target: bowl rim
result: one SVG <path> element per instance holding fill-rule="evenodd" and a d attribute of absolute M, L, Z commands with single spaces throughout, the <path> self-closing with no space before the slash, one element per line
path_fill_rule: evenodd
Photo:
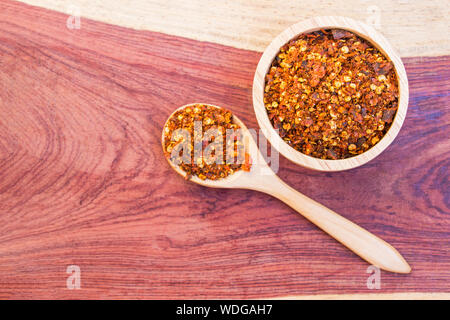
<path fill-rule="evenodd" d="M 372 27 L 364 23 L 346 17 L 336 16 L 321 16 L 302 21 L 292 25 L 275 37 L 262 54 L 255 72 L 252 92 L 254 109 L 258 123 L 263 133 L 277 151 L 292 162 L 307 168 L 319 171 L 341 171 L 355 168 L 364 164 L 375 158 L 389 146 L 398 134 L 403 124 L 407 111 L 409 96 L 408 81 L 406 71 L 400 57 L 395 51 L 384 36 Z M 316 31 L 322 29 L 333 29 L 333 28 L 351 31 L 369 42 L 392 61 L 397 77 L 399 88 L 398 108 L 390 128 L 376 145 L 361 154 L 350 158 L 334 160 L 326 160 L 312 157 L 295 150 L 280 137 L 269 120 L 263 99 L 264 95 L 265 77 L 275 56 L 279 53 L 281 47 L 301 34 Z"/>

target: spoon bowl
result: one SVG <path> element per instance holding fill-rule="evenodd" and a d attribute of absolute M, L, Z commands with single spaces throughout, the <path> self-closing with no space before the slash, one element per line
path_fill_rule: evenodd
<path fill-rule="evenodd" d="M 255 164 L 253 164 L 249 172 L 243 170 L 239 170 L 222 179 L 214 180 L 207 179 L 203 180 L 194 175 L 189 178 L 189 181 L 208 187 L 221 188 L 237 188 L 242 187 L 245 182 L 253 176 L 252 171 L 256 170 Z M 250 155 L 251 159 L 257 159 L 261 156 L 255 143 L 249 131 L 243 122 L 233 114 L 233 123 L 237 124 L 241 128 L 243 136 L 244 150 Z M 200 104 L 220 109 L 223 109 L 220 107 L 215 105 L 202 103 L 190 103 L 177 108 L 169 117 L 164 125 L 164 129 L 171 117 L 180 110 Z M 173 163 L 170 159 L 166 157 L 169 164 L 178 174 L 185 178 L 187 174 L 177 165 Z M 163 150 L 164 150 L 165 140 L 164 130 L 161 138 Z"/>
<path fill-rule="evenodd" d="M 251 134 L 243 122 L 233 114 L 233 122 L 241 127 L 244 149 L 250 156 L 252 163 L 250 171 L 239 170 L 222 179 L 214 180 L 203 180 L 195 176 L 190 177 L 190 181 L 207 187 L 249 189 L 266 193 L 282 201 L 365 260 L 373 265 L 387 271 L 399 273 L 409 273 L 412 269 L 397 250 L 389 244 L 366 230 L 315 201 L 293 189 L 281 180 L 267 164 Z M 186 178 L 186 173 L 177 165 L 173 163 L 166 157 L 170 165 L 177 173 Z M 184 108 L 198 104 L 208 105 L 217 108 L 221 108 L 215 105 L 200 103 L 186 104 L 173 112 L 169 119 L 178 111 Z M 163 151 L 165 144 L 165 136 L 163 129 L 162 140 Z"/>

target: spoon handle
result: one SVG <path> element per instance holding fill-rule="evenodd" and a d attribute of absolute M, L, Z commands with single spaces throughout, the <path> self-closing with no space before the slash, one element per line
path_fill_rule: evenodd
<path fill-rule="evenodd" d="M 412 270 L 409 265 L 397 250 L 385 241 L 317 202 L 300 193 L 289 186 L 275 175 L 264 176 L 263 183 L 259 183 L 252 188 L 271 195 L 281 200 L 338 241 L 365 260 L 375 266 L 387 271 L 399 273 L 408 273 Z"/>

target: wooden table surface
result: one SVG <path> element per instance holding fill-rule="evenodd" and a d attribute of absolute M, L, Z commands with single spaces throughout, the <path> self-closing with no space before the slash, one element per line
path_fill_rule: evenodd
<path fill-rule="evenodd" d="M 381 8 L 381 30 L 402 55 L 410 83 L 410 104 L 404 125 L 394 143 L 376 159 L 360 168 L 336 173 L 315 172 L 299 167 L 280 157 L 279 176 L 294 188 L 329 207 L 389 242 L 400 251 L 413 268 L 412 274 L 404 275 L 381 272 L 381 289 L 369 290 L 366 284 L 368 264 L 339 244 L 278 200 L 254 191 L 207 189 L 185 181 L 169 168 L 160 146 L 161 129 L 168 115 L 179 106 L 196 100 L 228 107 L 251 128 L 257 128 L 251 97 L 253 74 L 263 49 L 277 33 L 293 22 L 322 13 L 321 6 L 331 12 L 365 20 L 371 0 L 342 4 L 326 1 L 308 1 L 286 8 L 259 1 L 203 4 L 198 1 L 162 4 L 139 1 L 126 7 L 125 1 L 23 1 L 1 0 L 0 9 L 0 298 L 78 299 L 115 298 L 199 298 L 348 297 L 415 298 L 450 297 L 450 196 L 449 192 L 450 140 L 450 57 L 446 3 L 435 1 L 399 1 L 395 4 L 373 3 Z M 68 265 L 78 265 L 81 271 L 81 290 L 71 290 L 66 287 Z M 82 15 L 80 29 L 67 29 L 67 6 L 74 3 Z M 302 12 L 284 21 L 276 17 L 290 8 Z M 412 18 L 416 14 L 424 16 L 420 22 Z"/>

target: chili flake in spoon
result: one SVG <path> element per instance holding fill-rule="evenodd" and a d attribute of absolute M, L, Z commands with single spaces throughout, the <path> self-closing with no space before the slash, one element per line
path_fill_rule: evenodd
<path fill-rule="evenodd" d="M 251 171 L 250 156 L 245 151 L 240 126 L 233 122 L 233 116 L 231 112 L 225 109 L 205 104 L 192 104 L 175 111 L 167 121 L 163 130 L 163 146 L 166 157 L 173 163 L 179 166 L 186 174 L 186 179 L 196 176 L 203 180 L 207 179 L 214 180 L 224 178 L 239 170 Z"/>

